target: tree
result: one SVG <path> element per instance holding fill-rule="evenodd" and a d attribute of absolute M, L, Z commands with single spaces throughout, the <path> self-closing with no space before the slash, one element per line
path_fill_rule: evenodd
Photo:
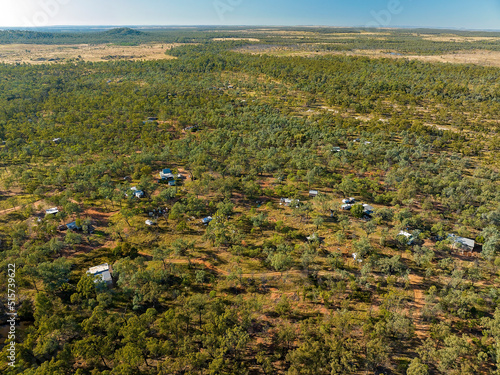
<path fill-rule="evenodd" d="M 251 223 L 252 221 L 252 226 L 255 228 L 261 228 L 264 224 L 265 226 L 267 216 L 266 213 L 262 212 L 257 215 L 250 218 Z"/>
<path fill-rule="evenodd" d="M 182 217 L 185 211 L 185 208 L 183 204 L 179 201 L 180 202 L 176 202 L 172 207 L 169 214 L 169 219 L 174 220 L 180 220 Z"/>
<path fill-rule="evenodd" d="M 133 343 L 127 343 L 125 346 L 119 349 L 115 353 L 115 361 L 120 364 L 114 368 L 118 369 L 119 373 L 127 374 L 130 373 L 136 373 L 140 372 L 139 366 L 147 360 L 144 357 L 140 348 Z"/>
<path fill-rule="evenodd" d="M 313 219 L 313 224 L 316 225 L 317 229 L 317 231 L 322 224 L 323 226 L 324 221 L 325 221 L 323 217 L 319 215 L 317 216 Z"/>
<path fill-rule="evenodd" d="M 296 349 L 288 353 L 286 358 L 290 363 L 289 375 L 314 375 L 341 374 L 330 370 L 328 368 L 329 357 L 326 346 L 319 341 L 311 339 L 303 343 Z"/>
<path fill-rule="evenodd" d="M 351 210 L 350 210 L 353 216 L 357 218 L 362 218 L 364 214 L 364 207 L 360 204 L 356 204 L 352 206 Z"/>
<path fill-rule="evenodd" d="M 349 196 L 355 193 L 357 189 L 357 185 L 352 178 L 352 175 L 342 178 L 342 182 L 338 185 L 338 189 L 345 195 L 343 196 Z"/>
<path fill-rule="evenodd" d="M 470 353 L 471 349 L 471 345 L 468 341 L 465 335 L 461 337 L 453 334 L 445 337 L 443 347 L 437 351 L 437 358 L 439 358 L 438 366 L 438 370 L 444 373 L 448 373 L 454 370 L 460 369 L 461 363 L 466 361 L 466 356 Z"/>
<path fill-rule="evenodd" d="M 90 335 L 76 342 L 73 349 L 73 353 L 77 358 L 81 358 L 89 364 L 95 364 L 100 360 L 105 368 L 109 368 L 108 363 L 106 358 L 110 357 L 113 352 L 113 343 L 109 337 L 105 336 Z"/>
<path fill-rule="evenodd" d="M 82 211 L 81 206 L 76 203 L 69 201 L 64 205 L 64 212 L 70 215 L 76 214 L 79 215 Z"/>
<path fill-rule="evenodd" d="M 216 213 L 213 217 L 212 221 L 209 224 L 205 233 L 204 238 L 208 239 L 213 245 L 218 246 L 231 246 L 239 242 L 241 236 L 239 232 L 236 227 L 232 224 L 228 222 L 227 218 Z"/>
<path fill-rule="evenodd" d="M 368 366 L 371 370 L 375 370 L 376 366 L 383 366 L 389 364 L 389 348 L 385 341 L 381 337 L 377 337 L 370 340 L 366 343 L 365 351 L 366 349 L 366 361 Z"/>
<path fill-rule="evenodd" d="M 329 265 L 331 270 L 335 270 L 343 267 L 344 263 L 342 258 L 342 254 L 339 250 L 330 254 L 327 259 L 328 265 Z"/>
<path fill-rule="evenodd" d="M 166 258 L 172 253 L 172 249 L 164 246 L 158 246 L 160 247 L 156 247 L 153 251 L 153 260 L 156 261 L 161 261 L 163 265 L 163 269 L 166 269 Z"/>
<path fill-rule="evenodd" d="M 409 375 L 428 375 L 428 366 L 422 363 L 422 361 L 418 358 L 414 358 L 411 362 L 407 370 L 406 374 Z"/>
<path fill-rule="evenodd" d="M 52 262 L 45 262 L 40 264 L 37 271 L 39 276 L 42 280 L 47 291 L 52 292 L 59 290 L 67 284 L 68 278 L 72 263 L 71 261 L 65 258 L 59 258 Z"/>
<path fill-rule="evenodd" d="M 316 247 L 317 249 L 317 238 L 318 238 L 316 234 L 312 234 L 315 239 L 313 243 L 306 244 L 302 246 L 303 250 L 303 252 L 301 258 L 301 263 L 304 269 L 309 273 L 309 269 L 310 265 L 315 264 L 316 256 L 317 252 Z"/>
<path fill-rule="evenodd" d="M 92 220 L 88 217 L 87 217 L 80 221 L 80 224 L 82 228 L 83 233 L 90 234 L 92 227 Z M 78 226 L 78 223 L 77 224 Z"/>
<path fill-rule="evenodd" d="M 169 187 L 165 189 L 162 189 L 158 195 L 154 197 L 154 202 L 159 205 L 166 201 L 169 202 L 176 196 L 177 192 L 176 188 L 172 187 Z"/>
<path fill-rule="evenodd" d="M 362 237 L 362 238 L 357 241 L 353 242 L 353 246 L 359 258 L 363 258 L 370 254 L 371 253 L 373 249 L 370 243 L 367 238 Z"/>
<path fill-rule="evenodd" d="M 121 209 L 120 212 L 125 221 L 129 227 L 131 226 L 130 221 L 131 218 L 135 216 L 135 214 L 136 214 L 134 209 L 132 209 L 124 207 L 124 208 Z"/>
<path fill-rule="evenodd" d="M 485 239 L 482 250 L 481 255 L 485 258 L 489 260 L 494 259 L 496 255 L 500 252 L 500 232 L 496 228 L 492 227 L 486 227 L 480 235 Z"/>
<path fill-rule="evenodd" d="M 202 315 L 206 307 L 208 301 L 208 297 L 207 295 L 199 294 L 195 294 L 188 299 L 185 305 L 187 309 L 192 311 L 197 316 L 198 320 L 198 325 L 199 329 L 202 329 Z"/>
<path fill-rule="evenodd" d="M 483 318 L 482 322 L 487 329 L 482 332 L 490 337 L 491 337 L 490 342 L 491 354 L 495 360 L 496 365 L 497 369 L 496 373 L 500 373 L 500 308 L 496 308 L 494 315 L 492 319 L 487 318 Z"/>
<path fill-rule="evenodd" d="M 292 347 L 293 343 L 297 338 L 297 333 L 289 323 L 285 322 L 276 327 L 276 331 L 273 337 L 273 344 L 277 345 L 282 355 L 286 356 Z"/>
<path fill-rule="evenodd" d="M 349 218 L 346 216 L 342 216 L 339 222 L 339 223 L 341 230 L 342 234 L 345 234 L 346 230 L 349 228 L 351 224 Z"/>
<path fill-rule="evenodd" d="M 96 296 L 96 285 L 94 277 L 88 274 L 85 274 L 85 275 L 81 277 L 77 285 L 76 289 L 83 299 L 87 300 L 88 299 L 97 297 Z"/>
<path fill-rule="evenodd" d="M 254 199 L 261 195 L 262 194 L 262 190 L 259 184 L 258 184 L 254 181 L 249 181 L 244 184 L 243 189 L 246 196 L 250 199 Z"/>
<path fill-rule="evenodd" d="M 284 271 L 288 270 L 292 265 L 293 264 L 293 260 L 290 255 L 282 252 L 276 252 L 271 255 L 270 255 L 268 259 L 271 265 L 276 271 L 280 272 L 281 276 L 282 276 Z"/>
<path fill-rule="evenodd" d="M 177 239 L 172 243 L 172 247 L 174 252 L 177 256 L 182 256 L 186 255 L 188 250 L 190 249 L 194 249 L 195 245 L 195 241 L 187 241 L 183 239 Z"/>
<path fill-rule="evenodd" d="M 217 212 L 218 214 L 227 218 L 233 215 L 234 209 L 234 204 L 230 201 L 226 199 L 222 202 L 217 203 Z"/>
<path fill-rule="evenodd" d="M 83 239 L 81 235 L 70 230 L 68 230 L 65 236 L 65 243 L 69 245 L 75 245 L 80 244 L 82 243 Z"/>
<path fill-rule="evenodd" d="M 374 222 L 370 220 L 370 221 L 367 222 L 362 226 L 368 238 L 372 233 L 373 233 L 376 231 L 377 227 Z"/>
<path fill-rule="evenodd" d="M 382 208 L 377 210 L 375 214 L 375 219 L 380 223 L 385 222 L 387 223 L 392 221 L 394 216 L 394 213 L 392 209 L 388 208 Z"/>

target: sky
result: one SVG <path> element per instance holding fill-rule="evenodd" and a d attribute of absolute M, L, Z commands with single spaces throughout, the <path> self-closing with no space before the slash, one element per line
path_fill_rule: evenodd
<path fill-rule="evenodd" d="M 500 0 L 307 0 L 145 0 L 0 0 L 0 27 L 36 27 L 66 25 L 78 26 L 83 25 L 177 25 L 304 25 L 388 27 L 408 26 L 425 27 L 439 27 L 461 29 L 489 29 L 500 30 Z"/>

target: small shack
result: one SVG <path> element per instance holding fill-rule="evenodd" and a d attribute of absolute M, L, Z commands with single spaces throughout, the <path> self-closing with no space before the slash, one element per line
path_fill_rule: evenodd
<path fill-rule="evenodd" d="M 370 215 L 374 212 L 374 208 L 370 205 L 366 204 L 363 204 L 364 212 L 364 214 L 369 215 Z"/>
<path fill-rule="evenodd" d="M 45 211 L 45 214 L 48 215 L 53 214 L 57 214 L 59 211 L 57 207 L 52 207 L 54 208 L 50 208 Z"/>
<path fill-rule="evenodd" d="M 160 172 L 160 179 L 163 180 L 172 180 L 174 179 L 174 175 L 172 173 L 171 169 L 167 168 L 166 168 L 161 171 Z"/>
<path fill-rule="evenodd" d="M 458 236 L 454 234 L 449 234 L 448 237 L 452 242 L 454 248 L 458 248 L 462 250 L 463 251 L 473 251 L 473 250 L 475 246 L 475 240 Z"/>
<path fill-rule="evenodd" d="M 316 242 L 321 243 L 323 242 L 325 238 L 324 237 L 320 237 L 317 233 L 314 233 L 310 236 L 306 237 L 307 241 L 311 242 L 318 241 Z"/>
<path fill-rule="evenodd" d="M 346 198 L 342 200 L 342 203 L 347 204 L 354 204 L 356 202 L 355 198 L 349 197 L 351 198 Z"/>
<path fill-rule="evenodd" d="M 68 230 L 72 230 L 74 231 L 78 230 L 82 230 L 82 227 L 76 224 L 76 221 L 72 221 L 74 222 L 71 222 L 67 224 L 66 223 L 66 227 Z"/>
<path fill-rule="evenodd" d="M 129 189 L 133 191 L 133 195 L 137 198 L 139 198 L 139 199 L 144 197 L 144 192 L 142 190 L 138 190 L 135 186 L 133 187 L 132 187 Z"/>
<path fill-rule="evenodd" d="M 94 281 L 95 283 L 104 282 L 108 285 L 112 284 L 111 267 L 106 263 L 103 264 L 97 266 L 91 267 L 90 267 L 86 273 L 91 275 L 94 276 Z"/>
<path fill-rule="evenodd" d="M 285 198 L 281 198 L 280 201 L 280 205 L 289 206 L 295 201 L 296 203 L 295 207 L 298 207 L 300 202 L 301 201 L 297 199 Z"/>

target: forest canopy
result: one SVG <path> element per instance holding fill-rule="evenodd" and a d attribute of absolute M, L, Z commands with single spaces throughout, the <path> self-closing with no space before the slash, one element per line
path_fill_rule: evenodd
<path fill-rule="evenodd" d="M 315 29 L 306 43 L 296 35 L 308 30 L 280 28 L 280 33 L 290 33 L 288 42 L 271 31 L 238 28 L 150 31 L 123 28 L 93 33 L 1 31 L 0 43 L 113 43 L 180 42 L 167 53 L 176 59 L 42 64 L 0 64 L 0 326 L 7 326 L 8 266 L 15 263 L 17 292 L 16 367 L 7 366 L 8 347 L 2 332 L 0 372 L 7 374 L 326 374 L 492 374 L 499 370 L 500 173 L 499 152 L 500 68 L 463 64 L 428 63 L 415 60 L 320 53 L 330 47 L 316 43 L 348 33 L 358 34 L 345 48 L 376 48 L 432 54 L 464 48 L 496 50 L 498 41 L 436 42 L 414 34 L 446 35 L 452 31 L 396 30 L 382 41 L 360 29 Z M 259 53 L 261 46 L 276 48 L 276 44 L 316 54 L 297 55 Z M 96 265 L 110 272 L 108 283 L 91 275 Z M 480 35 L 455 32 L 460 37 Z"/>

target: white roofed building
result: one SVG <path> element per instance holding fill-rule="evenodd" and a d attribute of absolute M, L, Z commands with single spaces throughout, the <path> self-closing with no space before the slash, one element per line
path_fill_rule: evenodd
<path fill-rule="evenodd" d="M 137 198 L 143 198 L 144 196 L 144 192 L 142 190 L 138 190 L 137 187 L 133 186 L 135 187 L 131 187 L 130 189 L 133 193 L 133 197 L 134 196 Z"/>
<path fill-rule="evenodd" d="M 98 283 L 99 282 L 104 282 L 109 285 L 112 284 L 111 270 L 108 264 L 104 263 L 105 264 L 97 265 L 99 266 L 90 267 L 88 271 L 86 273 L 91 275 L 95 277 L 95 278 L 94 282 Z"/>
<path fill-rule="evenodd" d="M 53 207 L 55 208 L 50 208 L 45 211 L 46 215 L 53 214 L 57 214 L 59 211 L 57 207 Z"/>
<path fill-rule="evenodd" d="M 355 198 L 349 197 L 351 198 L 346 198 L 342 200 L 342 203 L 347 204 L 354 204 L 356 202 Z"/>
<path fill-rule="evenodd" d="M 289 206 L 293 203 L 291 202 L 296 202 L 295 208 L 296 206 L 297 208 L 301 200 L 296 199 L 286 198 L 281 198 L 280 201 L 280 205 Z"/>

